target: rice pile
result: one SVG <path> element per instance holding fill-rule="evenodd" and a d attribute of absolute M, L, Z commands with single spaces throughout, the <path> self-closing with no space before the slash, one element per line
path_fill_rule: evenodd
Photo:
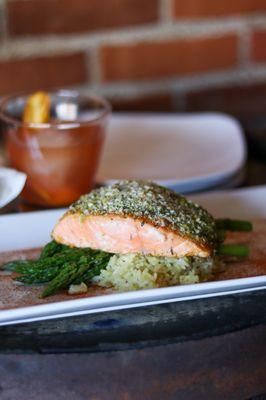
<path fill-rule="evenodd" d="M 183 284 L 192 284 L 211 279 L 215 270 L 218 268 L 217 261 L 212 258 L 188 257 L 181 258 L 169 257 L 161 257 L 136 254 L 116 254 L 111 257 L 107 266 L 98 276 L 94 278 L 93 282 L 100 286 L 107 287 L 112 287 L 119 291 L 126 291 L 153 288 Z"/>

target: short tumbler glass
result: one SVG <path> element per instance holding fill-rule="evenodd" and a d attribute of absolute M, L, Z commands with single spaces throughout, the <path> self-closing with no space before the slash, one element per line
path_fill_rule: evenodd
<path fill-rule="evenodd" d="M 4 98 L 0 106 L 0 117 L 4 123 L 4 131 L 8 158 L 11 166 L 27 174 L 27 181 L 21 196 L 23 201 L 28 204 L 46 207 L 56 207 L 68 205 L 92 189 L 98 165 L 105 136 L 106 126 L 111 109 L 109 104 L 104 98 L 84 95 L 74 91 L 61 90 L 49 93 L 51 101 L 51 123 L 23 123 L 22 116 L 29 94 L 25 94 Z"/>

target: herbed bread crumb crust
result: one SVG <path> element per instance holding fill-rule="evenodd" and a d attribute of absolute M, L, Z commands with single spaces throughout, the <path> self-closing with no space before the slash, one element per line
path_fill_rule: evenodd
<path fill-rule="evenodd" d="M 69 213 L 79 213 L 84 216 L 91 215 L 116 215 L 135 218 L 143 220 L 143 223 L 147 222 L 159 227 L 166 228 L 177 232 L 182 236 L 190 238 L 205 247 L 214 248 L 218 240 L 216 227 L 214 218 L 204 209 L 200 206 L 188 200 L 183 196 L 169 189 L 148 181 L 134 181 L 124 180 L 107 187 L 102 187 L 82 196 L 77 202 L 70 206 Z"/>

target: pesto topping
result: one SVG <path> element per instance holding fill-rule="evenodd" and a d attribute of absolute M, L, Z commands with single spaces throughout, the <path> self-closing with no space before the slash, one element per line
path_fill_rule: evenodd
<path fill-rule="evenodd" d="M 147 181 L 131 181 L 125 180 L 108 187 L 102 187 L 82 196 L 79 200 L 70 206 L 70 212 L 78 212 L 84 215 L 100 215 L 111 214 L 136 217 L 160 227 L 178 231 L 183 237 L 188 237 L 205 246 L 215 247 L 217 240 L 217 232 L 214 218 L 204 209 L 198 205 L 188 200 L 183 196 L 169 189 Z"/>

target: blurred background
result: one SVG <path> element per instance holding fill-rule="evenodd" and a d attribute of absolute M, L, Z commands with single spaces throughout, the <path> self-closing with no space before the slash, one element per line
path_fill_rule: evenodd
<path fill-rule="evenodd" d="M 56 87 L 74 87 L 85 90 L 90 89 L 109 98 L 115 110 L 161 111 L 200 111 L 215 110 L 229 113 L 241 119 L 243 123 L 264 113 L 266 108 L 266 0 L 260 0 L 92 0 L 0 0 L 0 96 L 19 91 L 45 89 Z"/>
<path fill-rule="evenodd" d="M 233 115 L 240 121 L 248 137 L 251 154 L 266 160 L 266 0 L 87 0 L 0 0 L 0 96 L 22 91 L 46 90 L 61 87 L 77 88 L 85 93 L 89 91 L 104 96 L 111 102 L 114 111 L 167 112 L 219 111 Z M 266 173 L 266 165 L 247 164 L 251 172 L 253 184 L 266 182 L 262 178 Z M 249 175 L 245 184 L 250 184 Z"/>

